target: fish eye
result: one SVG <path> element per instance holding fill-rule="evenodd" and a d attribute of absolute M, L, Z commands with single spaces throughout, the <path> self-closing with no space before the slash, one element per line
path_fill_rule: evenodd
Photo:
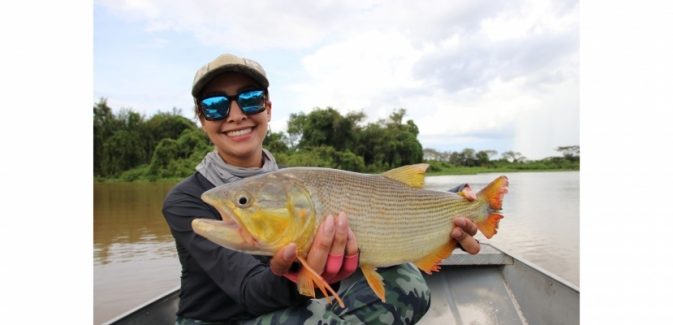
<path fill-rule="evenodd" d="M 239 206 L 244 208 L 250 205 L 250 200 L 246 194 L 242 193 L 243 194 L 239 194 L 236 198 L 236 204 Z"/>

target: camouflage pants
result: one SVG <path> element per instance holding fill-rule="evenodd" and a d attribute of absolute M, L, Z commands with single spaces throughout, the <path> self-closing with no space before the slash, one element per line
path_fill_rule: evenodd
<path fill-rule="evenodd" d="M 342 309 L 336 302 L 331 305 L 323 299 L 313 299 L 301 305 L 279 310 L 259 317 L 243 324 L 248 325 L 295 324 L 327 324 L 331 325 L 342 324 L 414 324 L 420 320 L 430 307 L 430 291 L 420 271 L 413 264 L 405 264 L 380 270 L 386 291 L 386 303 L 382 302 L 373 292 L 364 277 L 355 282 L 345 293 L 340 295 L 346 307 Z"/>
<path fill-rule="evenodd" d="M 340 296 L 346 307 L 342 308 L 335 302 L 331 305 L 324 299 L 312 299 L 301 305 L 291 307 L 260 316 L 241 324 L 248 325 L 305 324 L 335 325 L 340 324 L 414 324 L 420 320 L 430 308 L 430 291 L 420 271 L 413 264 L 405 264 L 397 266 L 378 270 L 383 278 L 386 294 L 386 302 L 384 303 L 374 294 L 364 277 L 358 280 Z M 187 322 L 176 322 L 176 325 L 207 324 L 201 322 L 197 323 Z"/>

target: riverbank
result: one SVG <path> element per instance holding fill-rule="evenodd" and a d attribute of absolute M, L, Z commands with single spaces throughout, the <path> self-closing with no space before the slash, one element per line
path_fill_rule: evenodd
<path fill-rule="evenodd" d="M 562 169 L 554 168 L 556 169 L 530 168 L 521 168 L 519 165 L 519 168 L 513 168 L 501 167 L 497 168 L 479 167 L 465 167 L 445 168 L 439 171 L 430 171 L 426 172 L 426 176 L 464 175 L 474 175 L 484 173 L 502 173 L 525 172 L 548 172 L 571 171 L 579 171 L 579 168 L 575 169 Z M 183 180 L 186 177 L 158 178 L 152 180 L 139 178 L 133 181 L 135 183 L 153 183 L 157 182 L 166 183 L 177 183 Z M 112 178 L 94 177 L 94 183 L 115 183 L 130 182 L 119 178 Z"/>
<path fill-rule="evenodd" d="M 575 171 L 579 171 L 579 168 L 575 169 L 547 169 L 533 168 L 529 169 L 517 168 L 496 168 L 474 167 L 455 167 L 457 168 L 446 169 L 439 171 L 432 171 L 426 172 L 426 176 L 434 176 L 457 175 L 473 175 L 485 173 L 502 173 L 525 172 L 552 172 Z"/>

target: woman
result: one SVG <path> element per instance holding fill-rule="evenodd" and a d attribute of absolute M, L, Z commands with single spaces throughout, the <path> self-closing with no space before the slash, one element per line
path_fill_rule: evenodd
<path fill-rule="evenodd" d="M 220 56 L 197 71 L 191 92 L 195 100 L 195 113 L 216 149 L 208 154 L 196 168 L 197 172 L 174 187 L 164 201 L 163 212 L 176 242 L 176 247 L 182 267 L 180 299 L 176 324 L 227 324 L 238 323 L 291 324 L 316 323 L 320 320 L 327 323 L 375 323 L 386 319 L 398 323 L 415 323 L 426 313 L 430 305 L 430 292 L 419 270 L 410 263 L 380 270 L 386 289 L 386 304 L 379 300 L 364 279 L 360 279 L 341 296 L 347 308 L 299 295 L 295 281 L 298 265 L 294 263 L 297 255 L 296 244 L 288 245 L 271 258 L 235 252 L 215 244 L 193 232 L 190 222 L 195 218 L 221 219 L 218 212 L 200 199 L 202 193 L 218 185 L 278 169 L 273 156 L 262 145 L 271 117 L 272 107 L 268 92 L 269 83 L 263 69 L 257 62 L 228 54 Z M 337 291 L 341 280 L 353 274 L 357 267 L 358 251 L 357 240 L 348 226 L 347 216 L 342 212 L 335 216 L 327 216 L 320 227 L 306 259 L 314 270 L 324 270 L 322 275 Z M 477 229 L 475 224 L 465 219 L 458 219 L 452 235 L 468 252 L 475 254 L 479 251 L 480 245 L 473 237 Z M 403 288 L 397 283 L 402 279 L 407 283 Z"/>

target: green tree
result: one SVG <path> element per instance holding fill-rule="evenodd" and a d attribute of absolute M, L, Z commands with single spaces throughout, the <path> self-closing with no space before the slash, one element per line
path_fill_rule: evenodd
<path fill-rule="evenodd" d="M 481 151 L 480 151 L 475 154 L 477 164 L 475 165 L 480 166 L 484 166 L 491 165 L 490 158 L 498 153 L 494 150 L 483 150 Z"/>
<path fill-rule="evenodd" d="M 424 159 L 427 160 L 433 160 L 440 161 L 442 156 L 441 157 L 441 153 L 434 149 L 430 148 L 424 148 L 423 151 Z"/>
<path fill-rule="evenodd" d="M 580 147 L 579 145 L 574 145 L 570 146 L 560 146 L 555 149 L 557 151 L 561 152 L 566 160 L 573 161 L 579 161 Z"/>
<path fill-rule="evenodd" d="M 285 134 L 281 132 L 274 133 L 269 129 L 265 138 L 263 142 L 263 147 L 270 151 L 274 156 L 279 153 L 285 153 L 290 150 L 288 146 L 289 140 Z"/>
<path fill-rule="evenodd" d="M 93 129 L 94 137 L 94 146 L 93 150 L 94 160 L 94 175 L 104 175 L 103 166 L 103 154 L 105 141 L 113 135 L 116 131 L 121 129 L 121 124 L 116 119 L 111 109 L 107 104 L 107 98 L 101 98 L 98 103 L 95 104 L 93 108 L 94 112 L 94 131 Z"/>
<path fill-rule="evenodd" d="M 312 147 L 331 146 L 339 151 L 344 151 L 353 146 L 355 138 L 355 132 L 358 121 L 364 118 L 364 114 L 353 113 L 344 117 L 336 110 L 328 106 L 326 109 L 317 108 L 308 114 L 301 113 L 297 114 L 292 114 L 288 123 L 288 130 L 291 140 L 298 140 L 297 148 L 301 150 Z"/>
<path fill-rule="evenodd" d="M 149 166 L 148 175 L 159 176 L 164 176 L 163 170 L 167 169 L 167 168 L 172 161 L 178 157 L 181 150 L 177 140 L 169 138 L 164 138 L 159 142 L 154 151 L 153 157 L 151 162 Z"/>
<path fill-rule="evenodd" d="M 364 158 L 365 163 L 370 171 L 381 170 L 385 170 L 404 165 L 422 162 L 423 158 L 423 148 L 417 138 L 419 132 L 418 128 L 412 120 L 402 123 L 404 117 L 406 113 L 405 109 L 393 110 L 393 112 L 387 120 L 380 120 L 376 123 L 370 123 L 363 128 L 358 130 L 357 137 L 357 143 L 353 150 L 354 153 Z"/>
<path fill-rule="evenodd" d="M 104 174 L 110 176 L 116 176 L 127 170 L 137 166 L 142 163 L 143 152 L 137 137 L 133 135 L 128 131 L 124 130 L 119 130 L 112 136 L 106 140 L 103 146 L 103 156 L 102 165 Z"/>
<path fill-rule="evenodd" d="M 526 161 L 526 157 L 521 154 L 522 153 L 512 151 L 510 150 L 511 151 L 506 151 L 501 154 L 502 157 L 508 161 L 515 162 L 513 163 L 520 162 L 524 162 Z"/>
<path fill-rule="evenodd" d="M 157 144 L 163 139 L 171 139 L 176 140 L 181 137 L 183 131 L 192 130 L 198 131 L 183 139 L 184 143 L 179 147 L 188 149 L 183 149 L 176 158 L 184 159 L 197 149 L 196 145 L 201 144 L 198 149 L 207 148 L 209 141 L 204 133 L 200 131 L 192 121 L 180 115 L 181 111 L 175 107 L 171 112 L 159 112 L 147 120 L 144 115 L 135 112 L 131 109 L 121 109 L 117 114 L 113 113 L 105 98 L 101 98 L 94 106 L 94 176 L 111 177 L 117 177 L 121 173 L 152 162 Z M 132 178 L 142 173 L 135 171 Z"/>

